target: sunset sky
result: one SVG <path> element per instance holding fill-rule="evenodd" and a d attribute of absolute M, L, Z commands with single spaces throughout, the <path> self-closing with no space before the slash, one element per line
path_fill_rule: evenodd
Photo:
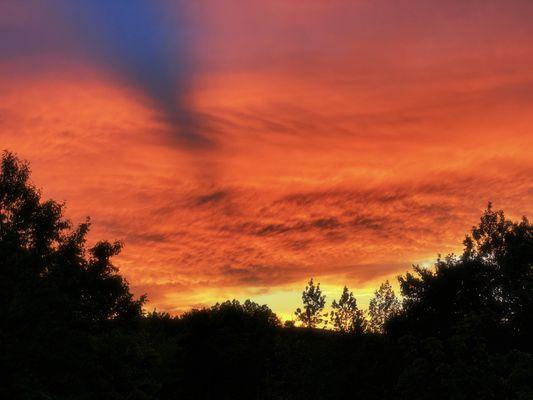
<path fill-rule="evenodd" d="M 148 293 L 148 307 L 175 313 L 229 298 L 250 299 L 266 304 L 286 319 L 298 305 L 302 289 L 310 276 L 322 283 L 329 300 L 339 296 L 345 283 L 364 306 L 379 283 L 406 271 L 414 263 L 430 266 L 439 253 L 461 252 L 463 238 L 490 200 L 513 218 L 533 215 L 533 1 L 325 0 L 204 0 L 192 1 L 114 0 L 0 0 L 0 149 L 8 149 L 31 163 L 33 180 L 45 197 L 67 202 L 66 216 L 79 223 L 91 215 L 93 227 L 90 239 L 124 240 L 125 248 L 115 262 L 137 295 Z"/>

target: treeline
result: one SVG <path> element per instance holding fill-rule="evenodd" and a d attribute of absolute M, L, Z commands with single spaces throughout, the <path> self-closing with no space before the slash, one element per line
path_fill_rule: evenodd
<path fill-rule="evenodd" d="M 369 303 L 368 314 L 357 306 L 357 301 L 353 293 L 345 285 L 339 301 L 333 300 L 330 313 L 324 311 L 326 304 L 326 297 L 322 292 L 319 284 L 315 284 L 312 277 L 302 293 L 303 308 L 298 308 L 295 312 L 296 321 L 302 326 L 308 328 L 315 328 L 319 327 L 332 329 L 339 332 L 356 334 L 369 333 L 384 333 L 385 324 L 393 318 L 401 313 L 401 302 L 396 296 L 388 280 L 384 282 L 375 293 Z M 294 320 L 286 320 L 284 326 L 288 328 L 297 326 Z"/>
<path fill-rule="evenodd" d="M 63 215 L 63 205 L 53 201 L 43 201 L 38 190 L 29 182 L 29 167 L 10 153 L 3 154 L 0 169 L 0 368 L 0 398 L 13 399 L 432 399 L 533 399 L 533 227 L 526 218 L 515 223 L 489 206 L 465 240 L 463 254 L 439 259 L 432 270 L 418 267 L 399 278 L 401 302 L 386 281 L 369 304 L 368 316 L 359 309 L 352 293 L 346 287 L 340 298 L 332 303 L 330 313 L 324 313 L 325 297 L 312 279 L 302 294 L 303 305 L 295 314 L 299 326 L 283 325 L 269 307 L 251 302 L 229 301 L 176 316 L 156 312 L 144 313 L 145 297 L 135 298 L 111 261 L 120 252 L 121 244 L 103 241 L 88 249 L 86 242 L 90 221 L 74 227 Z M 317 329 L 327 322 L 332 329 Z"/>

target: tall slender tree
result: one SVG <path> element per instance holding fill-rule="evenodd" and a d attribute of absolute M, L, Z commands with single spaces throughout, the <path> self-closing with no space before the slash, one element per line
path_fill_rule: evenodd
<path fill-rule="evenodd" d="M 392 288 L 388 280 L 381 284 L 380 288 L 374 293 L 374 297 L 369 304 L 369 317 L 370 315 L 369 327 L 372 332 L 379 333 L 383 333 L 386 322 L 392 317 L 398 314 L 401 309 L 401 305 Z"/>
<path fill-rule="evenodd" d="M 341 332 L 350 333 L 364 333 L 366 329 L 367 323 L 365 318 L 364 311 L 358 308 L 356 299 L 351 291 L 345 286 L 342 294 L 338 302 L 335 299 L 332 303 L 332 310 L 330 313 L 330 321 L 334 329 Z"/>
<path fill-rule="evenodd" d="M 312 328 L 319 326 L 324 322 L 326 322 L 327 313 L 323 312 L 325 305 L 325 300 L 326 296 L 322 294 L 319 283 L 315 285 L 312 277 L 302 294 L 303 309 L 299 308 L 296 310 L 295 314 L 297 318 L 305 327 Z"/>

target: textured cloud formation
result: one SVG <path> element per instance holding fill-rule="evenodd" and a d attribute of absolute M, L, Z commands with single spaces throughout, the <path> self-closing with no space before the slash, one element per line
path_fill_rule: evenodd
<path fill-rule="evenodd" d="M 47 196 L 67 201 L 69 216 L 78 221 L 91 214 L 94 222 L 93 238 L 123 239 L 127 246 L 117 262 L 137 293 L 148 292 L 152 307 L 174 311 L 227 298 L 248 296 L 268 303 L 285 315 L 295 308 L 306 279 L 313 275 L 325 283 L 329 296 L 338 296 L 341 285 L 346 284 L 365 300 L 382 279 L 393 278 L 414 263 L 430 263 L 438 254 L 461 250 L 463 235 L 476 221 L 489 200 L 515 218 L 533 214 L 532 102 L 533 96 L 531 2 L 416 2 L 376 1 L 241 2 L 229 1 L 196 2 L 189 8 L 184 27 L 194 23 L 194 39 L 179 43 L 181 28 L 177 27 L 178 52 L 166 52 L 167 25 L 155 24 L 157 8 L 140 1 L 121 11 L 121 1 L 87 38 L 72 38 L 76 54 L 90 55 L 81 63 L 65 64 L 64 55 L 42 47 L 57 40 L 47 39 L 33 49 L 46 53 L 47 73 L 32 69 L 33 52 L 2 41 L 10 56 L 0 61 L 0 70 L 27 69 L 27 73 L 4 75 L 0 78 L 0 146 L 16 151 L 32 162 L 35 180 Z M 173 145 L 163 135 L 153 110 L 171 103 L 174 91 L 187 93 L 183 101 L 194 106 L 194 138 L 210 137 L 217 146 L 191 148 Z M 1 1 L 0 28 L 4 33 L 21 26 L 53 36 L 65 28 L 48 12 L 39 17 Z M 152 28 L 138 51 L 131 45 L 143 39 L 134 32 L 132 42 L 120 35 L 145 22 Z M 78 20 L 98 21 L 99 2 L 86 6 Z M 185 52 L 194 62 L 172 72 L 165 68 L 182 63 L 166 58 Z M 116 40 L 88 50 L 100 35 L 113 36 L 118 29 Z M 187 80 L 189 65 L 195 65 L 194 80 Z M 153 55 L 161 64 L 146 63 Z M 166 9 L 170 17 L 180 10 Z"/>

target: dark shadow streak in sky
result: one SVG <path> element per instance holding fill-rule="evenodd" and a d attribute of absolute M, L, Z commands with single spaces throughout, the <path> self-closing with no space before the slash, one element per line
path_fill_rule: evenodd
<path fill-rule="evenodd" d="M 93 61 L 98 63 L 144 95 L 153 109 L 159 113 L 161 119 L 169 128 L 176 143 L 192 148 L 208 148 L 213 144 L 202 132 L 201 122 L 192 109 L 189 99 L 190 88 L 193 78 L 193 70 L 191 56 L 192 29 L 186 14 L 186 3 L 181 1 L 151 0 L 51 0 L 44 6 L 38 2 L 29 1 L 15 7 L 25 7 L 27 12 L 38 15 L 37 26 L 0 27 L 0 50 L 6 58 L 30 55 L 45 56 L 49 54 L 60 54 Z M 35 68 L 31 68 L 30 73 L 38 73 Z M 61 27 L 55 26 L 58 21 Z"/>

